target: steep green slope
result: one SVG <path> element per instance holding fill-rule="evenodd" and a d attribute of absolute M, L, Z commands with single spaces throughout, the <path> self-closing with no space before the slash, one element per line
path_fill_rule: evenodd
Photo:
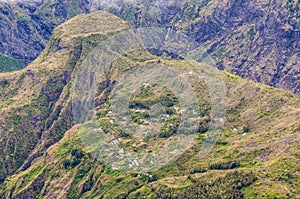
<path fill-rule="evenodd" d="M 9 72 L 18 70 L 22 69 L 25 65 L 26 64 L 22 61 L 24 60 L 19 60 L 10 58 L 4 55 L 0 54 L 0 72 Z"/>
<path fill-rule="evenodd" d="M 71 20 L 63 26 L 57 28 L 47 48 L 42 52 L 41 56 L 25 69 L 12 73 L 4 73 L 0 75 L 1 88 L 0 93 L 1 98 L 0 103 L 1 108 L 0 112 L 2 116 L 0 120 L 1 125 L 0 130 L 1 134 L 0 174 L 2 182 L 6 176 L 11 174 L 21 167 L 27 158 L 28 163 L 24 164 L 24 169 L 36 156 L 40 156 L 44 149 L 57 142 L 72 125 L 71 101 L 70 97 L 72 73 L 77 63 L 84 54 L 88 52 L 90 45 L 96 44 L 104 39 L 106 34 L 128 28 L 128 24 L 112 15 L 101 13 L 90 16 L 78 16 L 75 20 L 75 24 Z M 86 25 L 92 29 L 86 30 L 81 29 L 81 25 Z M 85 19 L 87 24 L 79 23 Z M 106 20 L 102 23 L 99 23 L 100 20 Z M 78 28 L 74 33 L 74 27 Z M 114 26 L 118 23 L 119 27 Z M 62 34 L 68 32 L 68 35 Z"/>
<path fill-rule="evenodd" d="M 44 156 L 35 161 L 33 165 L 25 171 L 11 177 L 4 183 L 6 187 L 4 192 L 8 198 L 23 198 L 34 197 L 49 198 L 53 197 L 60 198 L 118 198 L 122 197 L 131 198 L 164 198 L 168 197 L 190 198 L 205 198 L 243 196 L 247 198 L 271 198 L 296 197 L 299 193 L 299 110 L 297 106 L 299 98 L 290 94 L 246 81 L 229 74 L 224 74 L 230 98 L 228 102 L 228 118 L 221 137 L 212 152 L 206 157 L 199 159 L 198 154 L 204 134 L 197 136 L 198 142 L 180 158 L 169 166 L 159 170 L 154 171 L 147 175 L 137 172 L 125 172 L 114 170 L 109 166 L 104 166 L 101 162 L 94 159 L 86 145 L 82 145 L 81 135 L 87 133 L 86 129 L 90 124 L 72 128 L 59 143 L 49 149 Z M 124 139 L 124 143 L 132 143 L 131 138 L 124 138 L 118 134 L 118 128 L 109 123 L 110 115 L 100 119 L 110 133 Z M 143 146 L 137 143 L 138 147 L 134 149 L 130 144 L 128 150 L 142 150 Z"/>
<path fill-rule="evenodd" d="M 82 137 L 89 133 L 88 129 L 95 124 L 91 122 L 74 126 L 72 124 L 71 99 L 75 73 L 85 57 L 95 46 L 108 37 L 129 28 L 127 23 L 108 13 L 98 12 L 87 15 L 79 15 L 56 29 L 46 51 L 25 70 L 13 73 L 1 74 L 1 111 L 3 128 L 1 127 L 1 144 L 4 148 L 1 154 L 2 169 L 0 174 L 6 179 L 1 190 L 2 197 L 9 198 L 207 198 L 297 198 L 300 193 L 299 158 L 300 98 L 288 92 L 251 82 L 226 72 L 220 72 L 227 89 L 227 114 L 221 136 L 212 151 L 206 156 L 199 159 L 199 151 L 205 138 L 209 133 L 205 124 L 209 119 L 209 99 L 205 82 L 198 79 L 198 72 L 189 72 L 188 79 L 195 90 L 203 112 L 203 124 L 196 135 L 194 145 L 178 159 L 167 166 L 148 173 L 118 171 L 110 165 L 105 166 L 101 160 L 94 159 L 92 153 L 95 148 L 82 144 Z M 125 134 L 112 122 L 115 118 L 109 111 L 111 107 L 108 100 L 113 82 L 118 82 L 122 73 L 139 65 L 148 64 L 167 64 L 178 70 L 187 71 L 194 71 L 190 62 L 157 57 L 144 51 L 133 51 L 114 60 L 114 70 L 109 71 L 108 79 L 99 83 L 99 91 L 97 95 L 97 120 L 106 133 L 119 140 L 121 145 L 130 151 L 140 152 L 145 150 L 149 152 L 162 142 L 168 143 L 168 138 L 173 136 L 171 129 L 166 130 L 168 136 L 159 136 L 141 141 Z M 135 102 L 131 107 L 134 119 L 139 126 L 143 126 L 143 122 L 147 115 L 139 114 L 135 110 L 149 105 L 159 98 L 153 94 L 162 93 L 161 97 L 168 96 L 175 100 L 166 90 L 150 85 L 153 89 L 148 90 L 141 98 L 139 93 L 131 99 Z M 26 162 L 16 174 L 12 175 L 21 165 Z M 176 111 L 169 115 L 176 117 Z M 170 104 L 169 109 L 175 108 Z M 204 63 L 197 63 L 204 67 Z M 11 148 L 4 146 L 16 146 Z"/>

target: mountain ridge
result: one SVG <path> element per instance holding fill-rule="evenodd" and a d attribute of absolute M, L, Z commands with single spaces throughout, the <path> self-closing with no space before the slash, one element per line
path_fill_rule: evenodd
<path fill-rule="evenodd" d="M 299 75 L 299 32 L 300 28 L 299 13 L 299 1 L 270 1 L 257 0 L 252 2 L 232 0 L 223 1 L 215 0 L 210 1 L 204 0 L 199 2 L 175 0 L 166 2 L 152 1 L 142 3 L 127 1 L 122 2 L 116 1 L 77 1 L 73 3 L 68 1 L 64 2 L 57 0 L 55 1 L 47 1 L 30 5 L 19 2 L 13 7 L 21 13 L 11 17 L 15 23 L 10 22 L 6 15 L 12 11 L 11 5 L 3 6 L 1 18 L 4 24 L 15 24 L 10 26 L 18 32 L 18 37 L 10 38 L 16 34 L 5 34 L 10 32 L 5 26 L 1 29 L 4 34 L 1 38 L 1 44 L 12 46 L 13 48 L 6 47 L 0 48 L 0 52 L 18 59 L 22 59 L 27 63 L 31 62 L 44 48 L 54 28 L 63 22 L 80 13 L 88 13 L 97 10 L 106 10 L 128 21 L 133 27 L 159 26 L 172 27 L 181 31 L 194 39 L 206 49 L 216 61 L 219 69 L 224 69 L 232 73 L 248 79 L 280 88 L 290 90 L 299 95 L 300 90 Z M 33 35 L 26 30 L 39 33 Z M 13 43 L 22 44 L 21 48 Z M 25 40 L 29 45 L 23 45 Z"/>
<path fill-rule="evenodd" d="M 195 145 L 176 161 L 165 167 L 151 172 L 151 178 L 149 174 L 124 172 L 115 170 L 93 158 L 88 148 L 82 145 L 81 135 L 87 132 L 88 123 L 78 126 L 73 126 L 71 99 L 72 94 L 73 74 L 82 61 L 93 48 L 110 36 L 129 29 L 128 23 L 106 12 L 101 11 L 88 14 L 79 15 L 57 28 L 48 46 L 34 62 L 25 69 L 16 72 L 0 74 L 1 96 L 5 96 L 1 102 L 1 135 L 2 147 L 11 142 L 16 149 L 2 149 L 1 164 L 17 163 L 14 168 L 7 167 L 11 170 L 1 170 L 3 184 L 2 197 L 11 198 L 87 198 L 96 197 L 109 198 L 116 197 L 139 198 L 174 198 L 195 197 L 192 193 L 199 191 L 204 187 L 212 186 L 207 192 L 207 197 L 284 197 L 297 197 L 299 193 L 299 154 L 299 108 L 300 98 L 295 94 L 246 80 L 224 71 L 220 71 L 227 88 L 227 116 L 222 134 L 215 147 L 210 154 L 199 161 L 198 154 L 200 146 L 207 135 L 205 122 L 209 121 L 208 112 L 203 119 L 203 133 L 197 134 Z M 99 91 L 99 98 L 104 99 L 97 107 L 98 119 L 103 127 L 116 138 L 120 138 L 128 150 L 143 150 L 143 146 L 138 143 L 136 149 L 132 143 L 132 138 L 122 135 L 117 127 L 109 122 L 114 118 L 109 113 L 109 104 L 106 98 L 114 81 L 118 82 L 119 73 L 143 63 L 170 63 L 176 69 L 192 70 L 190 65 L 184 60 L 174 60 L 155 56 L 145 51 L 129 52 L 115 60 L 117 71 L 113 70 L 108 86 Z M 191 83 L 196 90 L 204 112 L 209 110 L 209 106 L 205 82 L 196 80 L 197 72 L 190 77 Z M 226 193 L 214 188 L 213 183 L 230 189 L 235 183 L 242 183 L 236 189 Z M 136 96 L 135 101 L 143 104 L 148 102 Z M 94 23 L 103 18 L 108 19 L 102 24 Z M 227 184 L 218 184 L 226 179 L 233 179 Z M 135 115 L 139 121 L 143 116 Z M 85 33 L 83 26 L 90 31 Z M 94 29 L 95 25 L 100 26 Z M 150 95 L 149 100 L 153 100 Z"/>

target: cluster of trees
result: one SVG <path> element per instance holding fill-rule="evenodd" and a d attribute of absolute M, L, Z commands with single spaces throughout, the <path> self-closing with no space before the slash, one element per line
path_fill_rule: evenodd
<path fill-rule="evenodd" d="M 240 165 L 239 161 L 230 161 L 226 162 L 222 162 L 212 163 L 209 167 L 210 170 L 227 170 L 236 168 L 240 167 Z"/>
<path fill-rule="evenodd" d="M 80 149 L 72 149 L 71 152 L 71 159 L 66 159 L 63 161 L 63 165 L 65 169 L 72 168 L 76 167 L 81 161 L 81 160 L 84 156 L 84 154 L 82 150 Z"/>
<path fill-rule="evenodd" d="M 9 72 L 19 70 L 25 67 L 25 64 L 23 60 L 14 59 L 1 54 L 0 55 L 0 72 Z"/>

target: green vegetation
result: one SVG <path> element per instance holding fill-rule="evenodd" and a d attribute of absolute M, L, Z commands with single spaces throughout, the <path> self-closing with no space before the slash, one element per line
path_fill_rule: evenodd
<path fill-rule="evenodd" d="M 65 169 L 72 169 L 78 165 L 79 163 L 80 165 L 81 160 L 84 156 L 84 154 L 82 150 L 80 149 L 72 149 L 71 152 L 71 159 L 64 159 L 63 161 L 63 165 Z"/>
<path fill-rule="evenodd" d="M 214 170 L 225 170 L 234 169 L 240 167 L 240 163 L 237 161 L 228 161 L 230 162 L 226 162 L 222 163 L 224 162 L 219 163 L 219 162 L 211 164 L 209 167 L 209 169 Z"/>
<path fill-rule="evenodd" d="M 245 80 L 226 72 L 221 72 L 227 91 L 227 116 L 218 141 L 210 153 L 200 159 L 199 154 L 204 140 L 209 136 L 208 127 L 210 120 L 210 99 L 205 82 L 199 79 L 199 74 L 195 72 L 187 77 L 198 98 L 201 115 L 199 130 L 191 147 L 180 157 L 168 165 L 148 173 L 124 171 L 104 162 L 94 152 L 105 145 L 105 140 L 97 131 L 89 131 L 89 129 L 101 128 L 110 141 L 118 140 L 117 146 L 127 151 L 152 153 L 159 147 L 164 146 L 174 134 L 180 119 L 180 104 L 174 93 L 164 87 L 157 85 L 141 86 L 131 97 L 129 107 L 131 116 L 137 128 L 149 127 L 147 121 L 151 115 L 151 107 L 157 104 L 169 115 L 165 125 L 157 135 L 140 139 L 123 132 L 114 121 L 116 117 L 111 111 L 111 87 L 119 80 L 121 72 L 138 64 L 157 63 L 164 63 L 183 71 L 193 71 L 193 66 L 183 60 L 177 60 L 158 58 L 146 52 L 132 52 L 118 58 L 109 75 L 109 79 L 99 83 L 97 96 L 97 119 L 73 127 L 71 105 L 74 80 L 68 77 L 76 71 L 81 60 L 93 46 L 102 41 L 106 34 L 113 35 L 120 31 L 128 28 L 128 24 L 112 15 L 103 12 L 77 16 L 55 30 L 54 38 L 66 47 L 59 50 L 48 47 L 40 57 L 25 70 L 0 75 L 1 101 L 1 116 L 0 173 L 1 186 L 0 197 L 23 198 L 106 198 L 247 198 L 293 198 L 299 194 L 299 141 L 298 137 L 299 127 L 299 97 L 288 92 L 275 89 Z M 84 143 L 83 135 L 92 136 L 94 145 L 90 146 Z M 15 173 L 29 157 L 34 157 L 32 162 L 24 165 L 23 171 Z M 109 20 L 108 24 L 97 25 L 96 21 L 103 18 Z M 199 62 L 201 67 L 207 66 Z"/>
<path fill-rule="evenodd" d="M 0 72 L 9 72 L 18 70 L 22 69 L 25 65 L 24 61 L 23 60 L 19 60 L 11 58 L 7 56 L 0 54 Z"/>
<path fill-rule="evenodd" d="M 244 194 L 243 194 L 242 190 L 254 183 L 257 179 L 255 175 L 251 172 L 247 173 L 243 172 L 233 172 L 225 175 L 225 176 L 214 179 L 209 182 L 201 180 L 195 180 L 194 185 L 183 191 L 174 191 L 167 189 L 161 191 L 157 193 L 157 198 L 162 198 L 160 199 L 167 198 L 183 199 L 190 198 L 188 199 L 210 198 L 244 198 Z"/>

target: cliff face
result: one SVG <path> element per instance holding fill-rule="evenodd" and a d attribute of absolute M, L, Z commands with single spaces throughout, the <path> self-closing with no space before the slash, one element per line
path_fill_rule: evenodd
<path fill-rule="evenodd" d="M 0 53 L 4 54 L 15 59 L 21 59 L 27 64 L 31 63 L 41 52 L 45 47 L 49 40 L 53 30 L 57 26 L 68 19 L 80 13 L 85 12 L 84 4 L 80 2 L 76 3 L 77 2 L 67 4 L 60 0 L 55 1 L 40 1 L 26 2 L 22 3 L 22 1 L 15 3 L 0 3 L 0 30 L 1 34 L 0 39 Z"/>
<path fill-rule="evenodd" d="M 299 2 L 271 1 L 229 1 L 214 8 L 211 14 L 192 24 L 186 29 L 188 34 L 191 35 L 202 44 L 208 47 L 208 51 L 216 58 L 218 67 L 222 69 L 224 68 L 229 71 L 242 77 L 277 87 L 290 90 L 298 94 L 300 93 L 300 66 L 299 62 L 300 54 L 300 37 Z"/>

